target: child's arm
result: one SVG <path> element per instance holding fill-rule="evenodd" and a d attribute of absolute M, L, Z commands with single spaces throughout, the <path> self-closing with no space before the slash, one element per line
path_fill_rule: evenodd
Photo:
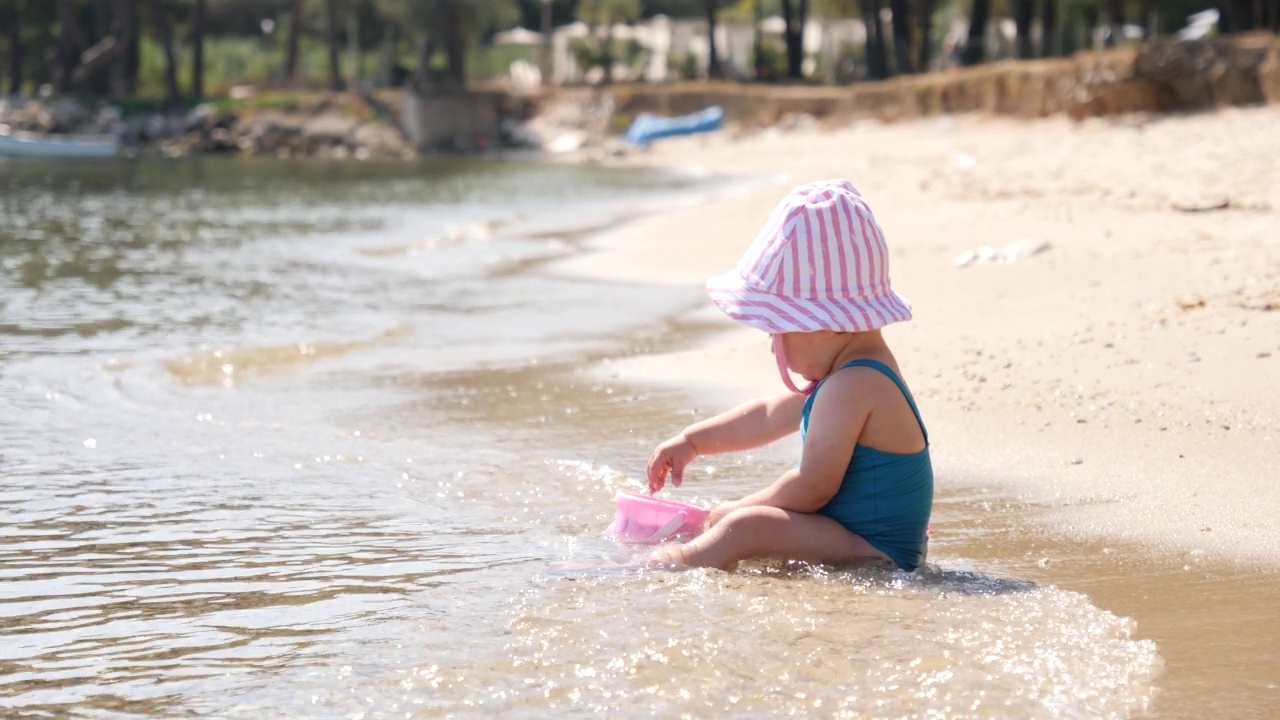
<path fill-rule="evenodd" d="M 853 455 L 854 448 L 875 402 L 857 387 L 857 373 L 847 372 L 834 374 L 826 381 L 822 393 L 816 398 L 810 413 L 809 424 L 799 468 L 788 471 L 766 488 L 716 510 L 714 521 L 738 507 L 762 505 L 803 513 L 813 513 L 825 505 L 838 491 Z"/>
<path fill-rule="evenodd" d="M 661 491 L 668 473 L 677 487 L 682 483 L 683 468 L 697 456 L 745 450 L 765 445 L 798 430 L 801 414 L 806 397 L 790 392 L 746 403 L 716 416 L 691 425 L 678 435 L 660 444 L 649 460 L 647 471 L 651 492 Z"/>

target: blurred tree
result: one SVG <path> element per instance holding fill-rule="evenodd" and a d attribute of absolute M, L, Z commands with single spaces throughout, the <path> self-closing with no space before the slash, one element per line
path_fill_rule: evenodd
<path fill-rule="evenodd" d="M 3 0 L 0 4 L 0 21 L 5 27 L 4 34 L 8 43 L 8 65 L 9 93 L 15 95 L 21 94 L 24 83 L 24 63 L 26 51 L 23 35 L 25 17 L 23 11 L 26 0 Z"/>
<path fill-rule="evenodd" d="M 1125 19 L 1124 6 L 1122 0 L 1102 0 L 1108 22 L 1108 31 L 1105 41 L 1106 47 L 1115 47 L 1122 36 Z"/>
<path fill-rule="evenodd" d="M 149 0 L 150 19 L 155 33 L 161 45 L 165 58 L 165 68 L 164 77 L 166 97 L 166 105 L 172 107 L 177 105 L 182 101 L 177 79 L 177 63 L 174 46 L 172 28 L 167 8 L 161 0 Z"/>
<path fill-rule="evenodd" d="M 804 27 L 807 21 L 809 0 L 782 0 L 781 9 L 784 22 L 784 38 L 788 67 L 788 77 L 794 80 L 803 79 L 803 63 L 804 59 L 803 38 Z"/>
<path fill-rule="evenodd" d="M 204 64 L 205 22 L 207 11 L 207 0 L 195 0 L 192 18 L 191 36 L 192 40 L 192 94 L 195 99 L 199 100 L 204 97 L 204 77 L 205 73 Z"/>
<path fill-rule="evenodd" d="M 935 9 L 935 0 L 917 0 L 916 13 L 916 31 L 918 43 L 917 60 L 916 66 L 919 71 L 926 72 L 930 69 L 930 65 L 932 61 L 933 34 L 933 16 Z"/>
<path fill-rule="evenodd" d="M 1040 53 L 1041 57 L 1055 57 L 1062 51 L 1057 39 L 1058 25 L 1058 11 L 1057 0 L 1043 0 L 1041 11 L 1042 22 L 1041 29 L 1042 35 Z"/>
<path fill-rule="evenodd" d="M 718 0 L 703 0 L 708 27 L 708 67 L 707 72 L 709 78 L 719 78 L 722 74 L 720 61 L 716 43 L 717 10 Z"/>
<path fill-rule="evenodd" d="M 1016 30 L 1016 58 L 1021 59 L 1029 59 L 1033 57 L 1032 44 L 1032 33 L 1033 11 L 1032 0 L 1013 0 L 1013 12 Z"/>
<path fill-rule="evenodd" d="M 257 37 L 262 33 L 262 20 L 267 19 L 276 20 L 293 11 L 295 0 L 208 0 L 205 31 L 208 36 L 228 36 Z"/>
<path fill-rule="evenodd" d="M 660 14 L 676 17 L 701 17 L 705 12 L 705 0 L 643 0 L 642 16 L 647 17 Z M 723 6 L 727 3 L 719 3 Z"/>
<path fill-rule="evenodd" d="M 1275 0 L 1220 0 L 1219 9 L 1222 19 L 1223 32 L 1246 32 L 1259 29 L 1276 30 L 1276 15 L 1280 13 L 1280 3 Z"/>
<path fill-rule="evenodd" d="M 613 25 L 619 23 L 629 23 L 639 18 L 643 9 L 639 0 L 579 0 L 577 7 L 577 15 L 579 20 L 592 27 L 594 36 L 600 28 L 604 28 L 603 37 L 600 42 L 600 61 L 604 71 L 604 83 L 612 82 L 614 60 L 613 37 Z"/>
<path fill-rule="evenodd" d="M 891 75 L 888 62 L 888 43 L 881 16 L 883 0 L 822 0 L 818 8 L 822 15 L 829 17 L 860 17 L 864 25 L 865 37 L 864 56 L 866 77 L 870 79 L 884 79 Z M 910 52 L 911 44 L 909 0 L 890 0 L 894 38 L 895 68 L 898 73 L 911 72 Z"/>
<path fill-rule="evenodd" d="M 283 75 L 285 84 L 291 86 L 296 85 L 298 79 L 297 75 L 300 39 L 303 28 L 303 16 L 306 6 L 306 0 L 294 0 L 290 20 Z"/>
<path fill-rule="evenodd" d="M 518 13 L 517 25 L 530 29 L 541 30 L 542 24 L 542 12 L 544 4 L 543 0 L 515 0 Z M 551 14 L 552 26 L 556 27 L 573 22 L 576 18 L 576 7 L 578 0 L 551 0 L 547 3 Z M 645 3 L 645 14 L 649 14 L 650 8 L 657 4 L 652 0 Z M 685 2 L 693 2 L 693 0 L 681 0 Z"/>
<path fill-rule="evenodd" d="M 108 0 L 92 0 L 93 22 L 93 39 L 95 42 L 104 38 L 110 34 L 109 21 L 110 23 L 110 13 Z"/>
<path fill-rule="evenodd" d="M 983 62 L 985 58 L 985 46 L 986 28 L 990 13 L 990 0 L 973 0 L 971 13 L 966 42 L 961 55 L 961 63 L 966 66 L 972 66 Z"/>
<path fill-rule="evenodd" d="M 862 0 L 862 7 L 866 38 L 866 45 L 865 49 L 867 69 L 867 76 L 874 80 L 884 79 L 889 76 L 885 35 L 881 18 L 881 0 Z"/>
<path fill-rule="evenodd" d="M 60 93 L 69 93 L 72 87 L 73 73 L 79 62 L 80 53 L 88 46 L 79 27 L 78 8 L 75 0 L 55 0 L 55 8 L 58 30 L 53 82 L 55 90 Z"/>
<path fill-rule="evenodd" d="M 113 65 L 112 93 L 119 97 L 133 96 L 137 91 L 140 59 L 138 0 L 113 0 L 113 16 L 112 33 L 121 48 L 119 58 Z"/>
<path fill-rule="evenodd" d="M 389 18 L 393 19 L 418 39 L 419 57 L 416 81 L 421 90 L 436 89 L 450 90 L 465 87 L 467 79 L 467 58 L 469 45 L 477 38 L 498 30 L 511 27 L 520 17 L 517 0 L 378 0 L 377 8 Z M 444 73 L 438 76 L 432 71 L 431 60 L 437 50 L 443 50 L 445 62 Z"/>
<path fill-rule="evenodd" d="M 890 0 L 894 44 L 895 66 L 895 72 L 899 74 L 908 74 L 913 72 L 911 60 L 911 48 L 912 44 L 909 0 Z"/>
<path fill-rule="evenodd" d="M 758 80 L 763 79 L 772 80 L 774 74 L 770 63 L 765 62 L 763 41 L 761 27 L 764 11 L 763 0 L 741 0 L 741 2 L 749 2 L 753 28 L 752 51 L 752 59 L 753 77 Z"/>
<path fill-rule="evenodd" d="M 324 0 L 325 30 L 329 78 L 328 85 L 330 91 L 341 91 L 344 86 L 340 62 L 340 48 L 341 40 L 338 30 L 338 0 Z"/>

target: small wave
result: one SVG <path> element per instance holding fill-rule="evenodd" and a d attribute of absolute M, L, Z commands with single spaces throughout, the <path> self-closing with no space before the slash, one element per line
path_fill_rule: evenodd
<path fill-rule="evenodd" d="M 367 247 L 359 249 L 358 253 L 367 257 L 396 257 L 448 246 L 493 239 L 500 230 L 523 220 L 521 216 L 507 218 L 500 218 L 457 225 L 447 227 L 441 236 L 406 244 L 397 244 Z"/>
<path fill-rule="evenodd" d="M 330 359 L 398 340 L 408 336 L 412 331 L 412 325 L 402 324 L 371 338 L 362 340 L 306 343 L 272 346 L 227 348 L 185 355 L 164 360 L 163 365 L 170 374 L 184 384 L 196 385 L 231 384 L 245 375 L 276 372 L 326 359 Z"/>

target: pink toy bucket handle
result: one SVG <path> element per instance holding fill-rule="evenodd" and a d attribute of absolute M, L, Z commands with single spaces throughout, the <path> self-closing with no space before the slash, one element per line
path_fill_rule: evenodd
<path fill-rule="evenodd" d="M 655 544 L 660 543 L 665 540 L 680 529 L 688 520 L 687 515 L 683 510 L 674 515 L 661 527 L 650 536 L 646 542 L 650 544 Z"/>

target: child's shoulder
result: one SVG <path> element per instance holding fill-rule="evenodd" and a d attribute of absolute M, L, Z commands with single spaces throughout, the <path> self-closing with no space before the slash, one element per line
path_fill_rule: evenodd
<path fill-rule="evenodd" d="M 856 402 L 864 403 L 869 402 L 874 403 L 880 400 L 891 400 L 901 394 L 896 381 L 898 375 L 896 370 L 887 364 L 878 361 L 874 364 L 847 365 L 834 371 L 823 383 L 824 391 L 839 396 L 846 397 Z"/>

